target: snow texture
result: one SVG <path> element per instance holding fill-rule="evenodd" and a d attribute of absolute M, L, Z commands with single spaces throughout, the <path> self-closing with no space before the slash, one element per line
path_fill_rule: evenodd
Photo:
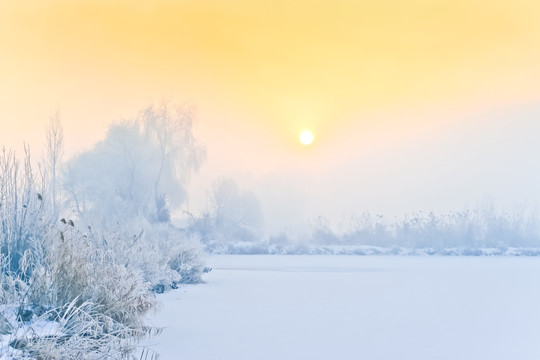
<path fill-rule="evenodd" d="M 540 263 L 535 257 L 429 257 L 285 256 L 273 255 L 243 256 L 210 256 L 208 264 L 214 270 L 205 277 L 206 283 L 195 286 L 186 286 L 159 296 L 164 308 L 151 321 L 154 325 L 166 327 L 162 334 L 147 343 L 165 359 L 231 360 L 310 359 L 419 360 L 540 359 L 540 283 L 538 279 Z"/>

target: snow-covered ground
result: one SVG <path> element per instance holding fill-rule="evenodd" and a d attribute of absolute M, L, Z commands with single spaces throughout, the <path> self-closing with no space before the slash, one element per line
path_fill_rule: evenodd
<path fill-rule="evenodd" d="M 540 259 L 533 257 L 405 257 L 334 256 L 224 255 L 210 257 L 208 263 L 214 270 L 205 276 L 205 284 L 184 287 L 158 296 L 163 304 L 162 310 L 153 317 L 152 324 L 166 327 L 161 335 L 148 341 L 163 359 L 210 360 L 263 360 L 310 359 L 417 360 L 540 359 Z"/>

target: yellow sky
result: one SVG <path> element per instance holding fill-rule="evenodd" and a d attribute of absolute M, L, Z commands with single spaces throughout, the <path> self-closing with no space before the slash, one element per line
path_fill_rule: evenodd
<path fill-rule="evenodd" d="M 294 148 L 299 129 L 312 128 L 320 142 L 337 137 L 341 128 L 365 133 L 382 121 L 376 114 L 387 113 L 387 126 L 397 132 L 427 121 L 436 121 L 428 111 L 419 116 L 414 109 L 455 112 L 472 107 L 486 107 L 537 101 L 540 94 L 540 2 L 531 0 L 502 1 L 456 0 L 307 1 L 200 0 L 172 1 L 104 1 L 43 0 L 29 1 L 3 0 L 0 5 L 0 140 L 4 143 L 42 138 L 45 120 L 58 108 L 63 115 L 68 147 L 77 150 L 89 145 L 103 135 L 107 124 L 122 117 L 132 116 L 149 102 L 162 100 L 189 101 L 199 106 L 200 130 L 210 148 L 236 147 L 258 145 L 254 151 L 263 163 Z M 245 142 L 227 140 L 236 132 Z M 410 115 L 399 117 L 403 109 Z"/>

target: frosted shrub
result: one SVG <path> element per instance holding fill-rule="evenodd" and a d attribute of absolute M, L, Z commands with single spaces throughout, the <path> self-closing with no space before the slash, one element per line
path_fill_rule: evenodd
<path fill-rule="evenodd" d="M 139 272 L 150 288 L 158 287 L 164 289 L 183 282 L 200 282 L 200 275 L 204 268 L 204 258 L 200 243 L 197 239 L 188 236 L 181 230 L 176 228 L 170 224 L 158 223 L 152 223 L 143 218 L 138 218 L 117 225 L 114 230 L 103 236 L 99 246 L 103 249 L 108 249 L 118 264 L 122 264 L 128 269 Z M 93 233 L 92 238 L 97 237 Z"/>
<path fill-rule="evenodd" d="M 116 263 L 121 264 L 131 271 L 140 273 L 144 281 L 150 288 L 153 284 L 163 282 L 172 282 L 178 280 L 178 276 L 171 270 L 167 267 L 167 260 L 162 258 L 161 246 L 167 246 L 161 240 L 160 231 L 153 231 L 152 227 L 144 218 L 139 221 L 127 221 L 122 224 L 117 225 L 114 230 L 102 235 L 97 235 L 93 232 L 90 236 L 94 238 L 100 248 L 111 253 Z"/>
<path fill-rule="evenodd" d="M 184 241 L 180 241 L 177 239 L 173 254 L 168 263 L 169 267 L 178 273 L 180 276 L 179 282 L 184 283 L 197 283 L 201 282 L 201 276 L 206 270 L 203 252 L 200 243 L 196 239 L 191 238 Z"/>
<path fill-rule="evenodd" d="M 95 304 L 95 311 L 113 319 L 117 322 L 130 326 L 140 326 L 142 318 L 155 304 L 154 300 L 147 290 L 147 286 L 136 271 L 128 271 L 125 266 L 115 263 L 114 258 L 111 254 L 100 249 L 96 249 L 86 236 L 78 234 L 75 229 L 66 229 L 54 238 L 44 263 L 41 267 L 37 268 L 32 279 L 29 300 L 31 304 L 49 307 L 56 307 L 76 301 L 77 306 L 88 301 Z"/>
<path fill-rule="evenodd" d="M 332 230 L 329 225 L 329 221 L 320 216 L 314 220 L 311 225 L 312 229 L 312 240 L 317 244 L 327 244 L 338 243 L 340 239 L 338 237 Z"/>

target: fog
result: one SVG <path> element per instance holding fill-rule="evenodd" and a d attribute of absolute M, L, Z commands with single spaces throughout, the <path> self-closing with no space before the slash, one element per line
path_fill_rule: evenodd
<path fill-rule="evenodd" d="M 441 213 L 493 207 L 498 211 L 516 213 L 537 208 L 539 197 L 536 185 L 540 177 L 534 154 L 538 152 L 538 92 L 540 55 L 537 18 L 538 4 L 529 1 L 496 4 L 464 1 L 431 4 L 389 1 L 378 3 L 341 1 L 314 5 L 308 1 L 260 5 L 240 0 L 212 4 L 184 1 L 122 2 L 115 6 L 100 0 L 82 5 L 60 0 L 33 8 L 11 0 L 0 13 L 1 40 L 0 144 L 19 149 L 28 141 L 36 159 L 42 152 L 44 123 L 57 109 L 63 118 L 66 161 L 93 149 L 107 138 L 110 125 L 138 117 L 139 110 L 158 103 L 186 104 L 196 108 L 193 136 L 207 149 L 207 160 L 183 182 L 184 190 L 169 191 L 173 216 L 182 217 L 187 212 L 195 216 L 211 211 L 211 188 L 220 178 L 234 181 L 239 193 L 259 200 L 262 215 L 261 233 L 310 232 L 311 221 L 323 216 L 333 228 L 346 219 L 366 213 L 398 219 L 418 211 Z M 308 128 L 316 135 L 313 145 L 301 146 L 297 134 Z"/>
<path fill-rule="evenodd" d="M 253 192 L 261 202 L 267 231 L 273 233 L 293 229 L 299 231 L 306 228 L 310 220 L 322 215 L 335 225 L 350 217 L 367 212 L 393 218 L 420 211 L 442 213 L 494 207 L 500 212 L 520 212 L 537 208 L 539 199 L 540 172 L 535 154 L 539 153 L 540 145 L 536 137 L 540 130 L 540 107 L 537 103 L 520 106 L 493 108 L 461 114 L 431 114 L 433 121 L 415 122 L 410 116 L 426 117 L 424 113 L 408 114 L 409 118 L 388 119 L 379 117 L 381 128 L 364 128 L 353 120 L 330 134 L 331 139 L 324 139 L 325 134 L 316 134 L 314 149 L 302 148 L 303 154 L 284 155 L 272 148 L 260 149 L 265 143 L 253 144 L 250 133 L 234 134 L 225 131 L 220 135 L 227 140 L 220 143 L 221 148 L 207 141 L 208 159 L 194 179 L 191 185 L 190 209 L 196 211 L 205 208 L 209 183 L 219 177 L 231 178 L 242 188 Z M 262 169 L 257 162 L 240 155 L 238 160 L 233 159 L 238 152 L 275 154 L 272 160 L 276 165 L 269 169 Z M 204 143 L 204 133 L 199 138 Z M 229 150 L 227 141 L 233 144 Z"/>
<path fill-rule="evenodd" d="M 255 212 L 252 231 L 259 240 L 284 234 L 291 238 L 309 242 L 315 227 L 321 221 L 335 233 L 348 233 L 363 215 L 382 216 L 385 224 L 402 222 L 418 214 L 434 213 L 442 218 L 454 212 L 483 211 L 525 219 L 536 214 L 540 200 L 540 173 L 536 156 L 540 151 L 537 135 L 540 131 L 540 105 L 536 103 L 478 107 L 458 111 L 447 105 L 436 108 L 412 107 L 352 115 L 340 119 L 336 126 L 314 131 L 316 141 L 308 146 L 301 145 L 294 131 L 280 133 L 262 123 L 246 118 L 235 121 L 234 114 L 225 113 L 220 116 L 205 103 L 158 102 L 157 108 L 165 104 L 172 110 L 179 108 L 190 109 L 192 122 L 187 133 L 168 135 L 176 140 L 177 149 L 167 154 L 168 162 L 178 167 L 169 169 L 160 181 L 162 195 L 166 197 L 167 209 L 178 224 L 185 224 L 186 216 L 199 217 L 211 213 L 216 205 L 212 192 L 218 182 L 224 180 L 234 183 L 236 194 L 226 201 L 237 214 Z M 128 121 L 140 121 L 142 110 L 151 104 L 145 103 L 139 108 L 132 108 L 119 118 L 113 113 L 107 121 L 103 120 L 101 135 L 87 136 L 83 148 L 73 146 L 73 119 L 59 112 L 65 131 L 64 171 L 66 175 L 85 178 L 87 182 L 100 183 L 102 188 L 113 186 L 103 193 L 102 209 L 104 215 L 113 212 L 118 203 L 110 202 L 116 186 L 122 183 L 128 186 L 132 176 L 140 191 L 125 190 L 131 197 L 147 203 L 145 212 L 154 207 L 158 194 L 151 195 L 160 161 L 159 145 L 148 145 L 147 140 L 134 137 L 133 131 L 121 126 Z M 196 161 L 197 166 L 190 167 L 184 144 L 197 144 L 206 155 Z M 128 176 L 117 176 L 125 157 L 131 159 L 133 172 Z M 38 158 L 45 136 L 39 142 L 31 138 L 30 145 L 34 157 Z M 154 124 L 156 133 L 167 134 L 167 124 Z M 249 209 L 239 210 L 244 204 L 231 205 L 235 201 L 243 202 L 250 197 Z M 116 148 L 114 155 L 107 148 Z M 107 202 L 111 209 L 103 209 Z M 188 132 L 191 140 L 185 141 Z"/>

